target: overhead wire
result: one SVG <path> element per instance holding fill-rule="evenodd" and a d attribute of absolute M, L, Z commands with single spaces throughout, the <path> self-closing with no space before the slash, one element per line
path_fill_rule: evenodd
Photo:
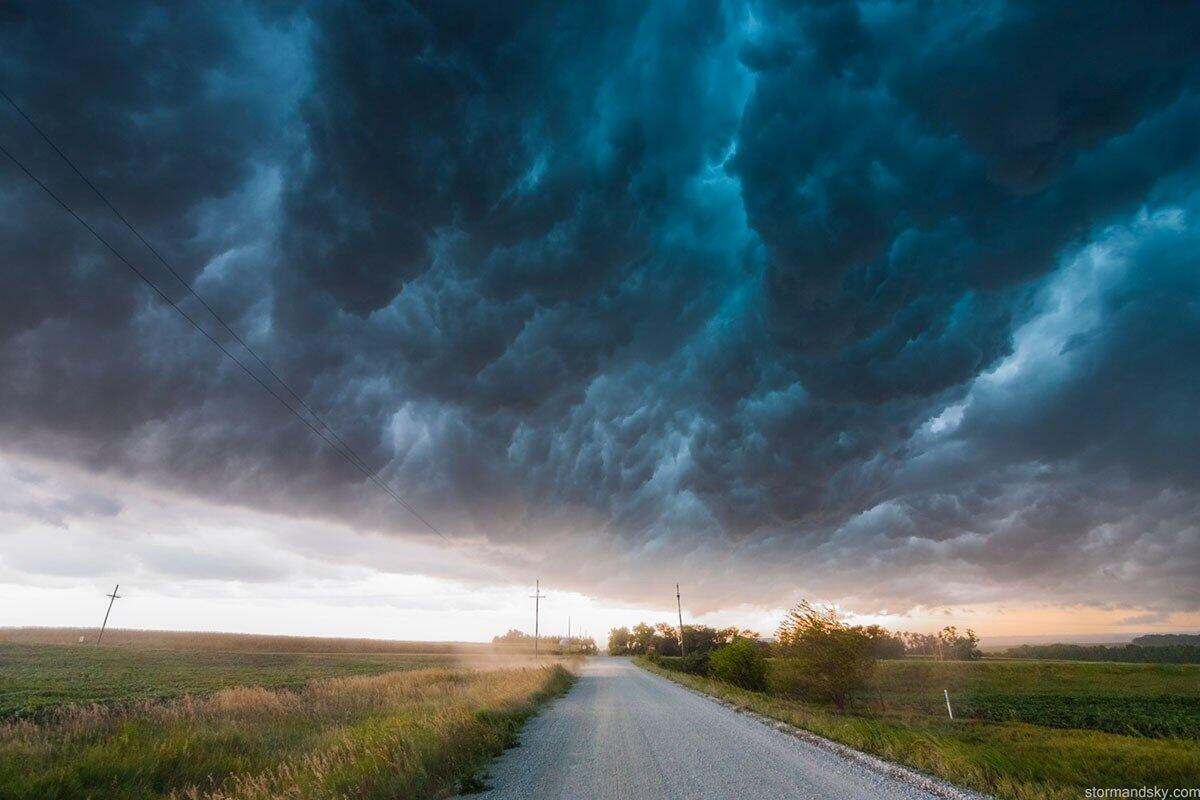
<path fill-rule="evenodd" d="M 100 189 L 81 171 L 75 163 L 8 93 L 0 87 L 0 94 L 39 136 L 67 165 L 75 174 L 158 260 L 166 269 L 203 307 L 232 338 L 309 414 L 320 423 L 341 446 L 353 457 L 367 465 L 319 414 L 309 406 L 300 394 L 296 391 L 261 358 L 258 354 L 192 286 L 116 207 Z"/>
<path fill-rule="evenodd" d="M 0 142 L 0 151 L 45 193 L 161 298 L 262 388 L 342 457 L 436 535 L 448 541 L 447 537 L 412 505 L 385 483 L 347 443 L 251 348 L 115 207 L 99 189 L 90 181 L 41 128 L 32 121 L 7 93 L 0 89 L 0 94 L 105 204 L 163 264 L 168 270 L 235 340 L 295 399 L 298 405 L 315 419 L 325 430 L 320 429 L 236 356 L 102 235 L 7 148 Z"/>

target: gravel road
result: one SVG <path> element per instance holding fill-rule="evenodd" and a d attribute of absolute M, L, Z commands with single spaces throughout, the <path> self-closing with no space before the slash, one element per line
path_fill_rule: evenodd
<path fill-rule="evenodd" d="M 509 750 L 489 769 L 487 792 L 471 796 L 483 800 L 730 800 L 870 800 L 928 800 L 936 796 L 897 778 L 887 776 L 770 727 L 643 670 L 624 659 L 598 657 L 590 660 L 572 691 L 525 727 L 520 746 Z"/>

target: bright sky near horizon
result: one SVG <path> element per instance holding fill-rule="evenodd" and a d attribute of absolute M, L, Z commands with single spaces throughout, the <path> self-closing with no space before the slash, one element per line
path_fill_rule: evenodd
<path fill-rule="evenodd" d="M 430 537 L 418 542 L 356 531 L 323 521 L 303 521 L 240 508 L 220 508 L 72 470 L 56 470 L 53 483 L 39 476 L 44 463 L 9 456 L 0 461 L 0 484 L 8 498 L 24 496 L 24 502 L 0 508 L 5 547 L 0 563 L 0 626 L 90 627 L 98 625 L 113 584 L 122 584 L 110 624 L 116 627 L 420 640 L 485 641 L 511 628 L 533 632 L 532 586 L 495 583 L 470 552 Z M 850 614 L 850 620 L 902 630 L 931 631 L 948 624 L 978 629 L 988 643 L 1062 634 L 1069 640 L 1101 641 L 1144 632 L 1200 628 L 1200 617 L 1185 615 L 1163 621 L 1148 621 L 1102 609 L 1014 604 Z M 541 633 L 585 632 L 603 643 L 610 628 L 644 622 L 676 624 L 672 575 L 659 584 L 659 603 L 632 604 L 570 591 L 549 569 L 542 577 Z M 745 627 L 770 636 L 786 609 L 748 604 L 711 608 L 703 586 L 689 585 L 682 577 L 686 623 Z"/>

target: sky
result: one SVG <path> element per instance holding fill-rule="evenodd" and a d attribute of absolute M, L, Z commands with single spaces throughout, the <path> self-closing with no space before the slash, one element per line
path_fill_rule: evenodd
<path fill-rule="evenodd" d="M 531 624 L 534 580 L 546 590 L 544 626 L 589 630 L 672 618 L 678 581 L 687 620 L 770 631 L 802 597 L 899 630 L 970 626 L 989 637 L 1200 630 L 1200 11 L 1193 3 L 949 2 L 262 3 L 18 3 L 0 10 L 0 86 L 229 325 L 436 533 L 353 468 L 143 283 L 6 158 L 0 170 L 0 625 L 97 625 L 110 587 L 122 584 L 114 625 L 472 641 Z M 0 101 L 0 143 L 267 384 L 287 396 L 6 102 Z"/>

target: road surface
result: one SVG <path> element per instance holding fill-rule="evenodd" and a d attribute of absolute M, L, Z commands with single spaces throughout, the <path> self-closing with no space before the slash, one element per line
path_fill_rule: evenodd
<path fill-rule="evenodd" d="M 489 769 L 486 792 L 472 796 L 481 800 L 871 800 L 929 800 L 936 796 L 900 779 L 887 776 L 770 727 L 635 666 L 626 659 L 598 657 L 590 660 L 572 691 L 525 727 L 520 746 L 506 751 Z"/>

